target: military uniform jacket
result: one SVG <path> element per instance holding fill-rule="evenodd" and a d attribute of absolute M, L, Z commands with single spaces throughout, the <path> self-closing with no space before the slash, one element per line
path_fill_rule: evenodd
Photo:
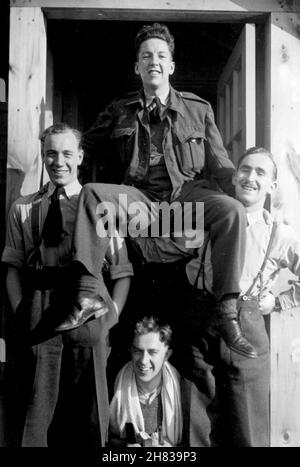
<path fill-rule="evenodd" d="M 166 166 L 171 180 L 173 189 L 172 198 L 176 198 L 185 182 L 210 176 L 215 179 L 221 189 L 230 195 L 234 194 L 231 180 L 234 168 L 223 145 L 222 139 L 215 123 L 213 111 L 209 103 L 192 93 L 180 92 L 171 87 L 170 91 L 167 115 L 167 123 L 163 141 L 163 147 Z M 84 136 L 84 149 L 93 156 L 99 160 L 101 156 L 101 146 L 104 140 L 109 138 L 116 144 L 124 175 L 123 183 L 138 187 L 147 180 L 151 144 L 148 114 L 145 105 L 143 89 L 113 101 L 104 111 L 100 113 L 95 123 Z"/>

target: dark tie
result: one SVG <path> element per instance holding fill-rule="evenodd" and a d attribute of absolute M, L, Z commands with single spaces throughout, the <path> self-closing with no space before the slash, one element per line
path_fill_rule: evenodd
<path fill-rule="evenodd" d="M 150 105 L 148 107 L 149 117 L 150 123 L 157 123 L 161 122 L 162 118 L 163 111 L 163 107 L 159 98 L 157 97 L 155 97 L 152 101 Z"/>
<path fill-rule="evenodd" d="M 59 199 L 60 195 L 64 193 L 64 187 L 56 187 L 55 191 L 50 198 L 50 203 L 47 215 L 44 224 L 42 233 L 42 237 L 44 241 L 45 246 L 49 247 L 56 246 L 61 242 L 63 231 L 62 213 L 61 212 Z"/>

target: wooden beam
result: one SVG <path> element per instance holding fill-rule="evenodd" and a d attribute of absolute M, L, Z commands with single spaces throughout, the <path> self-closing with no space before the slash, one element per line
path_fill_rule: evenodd
<path fill-rule="evenodd" d="M 0 78 L 0 101 L 1 103 L 6 102 L 6 85 L 4 79 Z"/>
<path fill-rule="evenodd" d="M 270 118 L 266 123 L 265 145 L 270 148 L 276 160 L 278 167 L 278 191 L 272 201 L 272 211 L 274 215 L 279 215 L 300 234 L 299 204 L 300 200 L 300 144 L 299 137 L 300 103 L 300 15 L 293 14 L 271 14 L 269 20 L 266 32 L 267 50 L 265 91 L 269 93 L 266 100 L 266 107 L 265 116 Z M 299 361 L 300 335 L 300 321 L 299 308 L 290 311 L 271 315 L 270 337 L 271 341 L 271 446 L 300 446 L 300 365 Z M 289 288 L 288 280 L 290 276 L 283 272 L 275 293 Z"/>
<path fill-rule="evenodd" d="M 218 11 L 223 11 L 240 12 L 244 11 L 255 12 L 300 12 L 300 6 L 298 0 L 283 1 L 277 0 L 239 0 L 238 2 L 233 0 L 215 0 L 211 1 L 203 0 L 125 0 L 96 0 L 64 0 L 10 0 L 11 6 L 29 7 L 54 8 L 82 8 L 84 3 L 84 9 L 92 9 L 96 8 L 111 9 L 124 9 L 124 2 L 127 9 L 146 10 L 152 9 L 159 10 L 171 10 Z"/>
<path fill-rule="evenodd" d="M 242 22 L 261 23 L 265 21 L 266 12 L 256 13 L 245 11 L 217 11 L 213 10 L 207 11 L 200 10 L 178 9 L 171 10 L 165 9 L 147 9 L 146 18 L 145 17 L 145 9 L 120 9 L 112 8 L 108 9 L 64 8 L 54 8 L 46 7 L 42 9 L 48 19 L 83 20 L 104 21 L 138 21 L 142 22 L 149 21 L 153 21 L 165 22 L 163 21 L 184 22 L 215 23 L 218 22 L 227 23 Z"/>
<path fill-rule="evenodd" d="M 8 146 L 7 169 L 7 208 L 17 196 L 35 191 L 39 186 L 41 167 L 41 161 L 39 137 L 41 130 L 45 128 L 44 114 L 46 102 L 46 30 L 44 16 L 40 8 L 11 8 L 10 19 L 10 46 L 9 61 L 10 65 L 9 78 L 8 119 Z"/>
<path fill-rule="evenodd" d="M 256 76 L 255 72 L 256 60 L 256 48 L 255 25 L 251 24 L 247 24 L 244 29 L 246 48 L 245 52 L 242 57 L 243 64 L 242 65 L 242 74 L 245 73 L 245 80 L 246 92 L 245 111 L 244 115 L 245 121 L 244 126 L 247 130 L 245 133 L 245 139 L 244 146 L 246 149 L 255 145 L 256 137 L 255 131 L 256 129 L 256 110 L 255 106 L 256 102 Z"/>
<path fill-rule="evenodd" d="M 5 363 L 6 361 L 6 344 L 4 339 L 2 338 L 0 338 L 0 362 Z"/>
<path fill-rule="evenodd" d="M 272 447 L 300 447 L 300 343 L 300 309 L 298 308 L 290 312 L 282 313 L 274 313 L 272 316 L 271 335 L 272 341 L 271 364 L 272 371 L 271 384 L 271 443 Z"/>
<path fill-rule="evenodd" d="M 46 128 L 53 124 L 53 111 L 54 89 L 54 69 L 53 56 L 51 51 L 48 46 L 47 51 L 47 56 L 46 79 L 46 90 L 45 111 L 43 116 L 44 118 L 43 127 Z"/>
<path fill-rule="evenodd" d="M 264 139 L 266 118 L 265 111 L 266 110 L 265 105 L 266 89 L 265 91 L 266 81 L 265 77 L 266 73 L 266 56 L 265 25 L 256 26 L 256 145 L 260 147 L 265 145 L 265 141 Z"/>
<path fill-rule="evenodd" d="M 246 24 L 243 29 L 237 42 L 218 80 L 218 95 L 222 94 L 225 86 L 225 114 L 224 118 L 225 136 L 225 145 L 227 149 L 231 146 L 231 158 L 235 165 L 240 155 L 248 148 L 255 145 L 255 120 L 256 116 L 255 99 L 255 25 L 251 24 Z"/>

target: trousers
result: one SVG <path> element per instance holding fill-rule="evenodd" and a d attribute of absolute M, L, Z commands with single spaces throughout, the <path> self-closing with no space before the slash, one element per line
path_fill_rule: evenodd
<path fill-rule="evenodd" d="M 63 311 L 67 314 L 72 305 L 72 288 L 68 281 L 71 273 L 67 268 L 64 273 L 66 279 L 54 289 L 47 289 L 44 278 L 36 282 L 37 289 L 31 283 L 31 290 L 27 290 L 26 306 L 20 312 L 17 334 L 18 342 L 16 399 L 17 403 L 18 445 L 26 447 L 65 447 L 76 446 L 88 448 L 94 452 L 106 444 L 109 419 L 109 404 L 106 374 L 107 359 L 110 353 L 109 330 L 117 323 L 117 315 L 113 309 L 99 318 L 92 320 L 76 329 L 59 334 L 54 331 L 55 325 L 59 323 L 63 315 Z"/>
<path fill-rule="evenodd" d="M 101 266 L 109 240 L 109 236 L 105 235 L 105 225 L 109 220 L 104 214 L 106 207 L 112 210 L 115 217 L 115 225 L 116 243 L 120 227 L 124 228 L 124 224 L 130 227 L 125 234 L 134 237 L 137 231 L 132 228 L 138 223 L 134 217 L 137 207 L 139 211 L 139 235 L 148 236 L 149 228 L 155 223 L 157 214 L 150 199 L 143 192 L 132 186 L 90 183 L 84 186 L 79 197 L 77 216 L 74 233 L 73 250 L 73 260 L 82 263 L 88 272 L 98 278 L 101 273 Z M 209 231 L 212 248 L 213 290 L 216 297 L 220 299 L 226 294 L 240 293 L 239 282 L 244 262 L 245 251 L 246 217 L 244 209 L 240 202 L 222 193 L 203 188 L 201 182 L 193 181 L 184 184 L 179 197 L 174 202 L 179 210 L 188 203 L 192 204 L 191 214 L 193 223 Z M 194 249 L 185 249 L 184 256 L 190 251 L 190 255 L 194 256 Z M 197 209 L 197 203 L 203 203 L 203 211 Z"/>
<path fill-rule="evenodd" d="M 183 384 L 184 400 L 190 401 L 184 406 L 185 429 L 188 444 L 193 447 L 268 447 L 270 443 L 269 412 L 270 370 L 269 339 L 267 333 L 264 319 L 258 308 L 258 301 L 243 303 L 239 317 L 243 333 L 249 342 L 254 345 L 258 352 L 258 359 L 246 358 L 229 349 L 221 339 L 211 336 L 200 331 L 197 338 L 190 339 L 191 363 L 189 370 L 182 369 L 184 375 Z M 192 321 L 187 327 L 193 326 Z M 195 323 L 194 328 L 193 336 L 195 336 Z"/>

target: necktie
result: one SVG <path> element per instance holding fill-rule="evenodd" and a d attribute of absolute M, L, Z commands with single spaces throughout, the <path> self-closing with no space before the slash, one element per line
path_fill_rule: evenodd
<path fill-rule="evenodd" d="M 57 246 L 60 242 L 62 238 L 63 230 L 62 216 L 59 199 L 60 195 L 64 193 L 64 187 L 56 187 L 56 188 L 50 199 L 50 204 L 46 218 L 44 224 L 42 233 L 42 237 L 44 241 L 45 246 L 49 247 L 52 246 Z"/>
<path fill-rule="evenodd" d="M 150 123 L 157 123 L 161 122 L 162 119 L 163 107 L 159 98 L 157 97 L 155 97 L 152 101 L 148 108 L 149 116 Z"/>

